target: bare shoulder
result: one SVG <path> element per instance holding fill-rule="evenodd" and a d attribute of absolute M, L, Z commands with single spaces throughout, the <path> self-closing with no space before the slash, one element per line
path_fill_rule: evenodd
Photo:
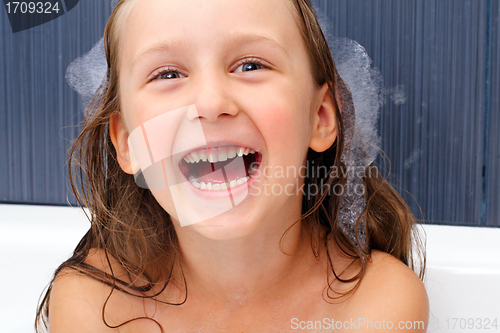
<path fill-rule="evenodd" d="M 391 322 L 395 329 L 405 328 L 405 332 L 426 332 L 429 313 L 429 302 L 424 284 L 413 270 L 394 257 L 386 253 L 374 250 L 372 254 L 372 260 L 367 265 L 365 275 L 358 289 L 353 296 L 346 308 L 346 313 L 353 318 L 365 318 L 374 322 Z M 374 328 L 366 325 L 360 328 L 360 332 L 371 332 Z M 384 332 L 383 328 L 376 327 L 377 332 Z M 397 327 L 401 323 L 407 327 Z M 388 326 L 386 331 L 392 331 Z"/>
<path fill-rule="evenodd" d="M 59 273 L 54 281 L 50 296 L 49 313 L 49 327 L 51 333 L 68 332 L 82 333 L 87 332 L 97 333 L 104 332 L 119 332 L 119 330 L 113 329 L 107 326 L 103 319 L 103 308 L 106 301 L 109 297 L 104 317 L 108 326 L 115 326 L 126 321 L 122 319 L 132 316 L 132 309 L 138 307 L 133 304 L 134 301 L 124 293 L 116 291 L 112 293 L 112 288 L 106 284 L 70 268 L 66 268 Z M 86 262 L 99 269 L 109 272 L 109 267 L 100 264 L 102 257 L 102 253 L 95 252 L 91 254 Z"/>
<path fill-rule="evenodd" d="M 390 286 L 394 287 L 394 284 L 407 287 L 421 287 L 425 291 L 424 285 L 416 273 L 410 268 L 402 262 L 390 254 L 377 250 L 373 250 L 371 256 L 371 261 L 368 261 L 366 273 L 367 283 L 374 282 L 378 284 L 385 282 L 386 283 L 390 282 Z"/>
<path fill-rule="evenodd" d="M 101 318 L 101 311 L 104 300 L 105 289 L 99 282 L 68 268 L 61 271 L 55 279 L 50 296 L 49 313 L 49 325 L 51 333 L 66 332 L 106 332 L 109 330 L 104 324 Z"/>

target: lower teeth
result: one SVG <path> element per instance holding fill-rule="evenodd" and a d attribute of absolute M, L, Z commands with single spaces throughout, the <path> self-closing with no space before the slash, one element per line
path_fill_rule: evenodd
<path fill-rule="evenodd" d="M 198 182 L 192 177 L 190 177 L 190 181 L 193 186 L 199 189 L 206 190 L 212 190 L 214 191 L 225 190 L 228 188 L 232 188 L 245 183 L 251 178 L 247 176 L 248 177 L 241 178 L 237 180 L 232 180 L 231 182 L 219 183 L 215 184 L 202 182 Z"/>

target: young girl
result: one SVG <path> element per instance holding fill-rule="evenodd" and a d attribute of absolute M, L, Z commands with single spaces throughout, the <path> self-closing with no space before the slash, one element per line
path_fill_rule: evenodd
<path fill-rule="evenodd" d="M 368 144 L 355 131 L 351 93 L 339 76 L 309 0 L 119 0 L 103 33 L 108 66 L 107 79 L 88 107 L 84 127 L 70 154 L 79 158 L 81 193 L 76 195 L 91 213 L 91 228 L 75 249 L 73 256 L 59 267 L 37 313 L 37 331 L 48 328 L 52 332 L 266 332 L 354 330 L 364 332 L 404 329 L 411 332 L 426 332 L 429 308 L 425 288 L 414 271 L 412 236 L 415 219 L 402 199 L 367 160 Z M 362 174 L 353 171 L 352 167 L 362 166 Z"/>

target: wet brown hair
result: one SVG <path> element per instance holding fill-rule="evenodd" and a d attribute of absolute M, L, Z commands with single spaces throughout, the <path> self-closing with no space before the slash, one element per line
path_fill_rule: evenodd
<path fill-rule="evenodd" d="M 134 296 L 153 298 L 157 296 L 151 293 L 155 285 L 163 283 L 162 291 L 167 287 L 175 265 L 179 265 L 178 240 L 170 217 L 154 198 L 150 191 L 137 186 L 133 176 L 122 171 L 116 159 L 116 151 L 111 141 L 108 125 L 110 119 L 120 107 L 118 77 L 119 31 L 133 0 L 119 0 L 104 30 L 104 44 L 108 67 L 106 79 L 89 104 L 83 124 L 83 129 L 70 150 L 69 167 L 72 189 L 80 205 L 88 208 L 91 227 L 76 247 L 72 256 L 59 266 L 37 310 L 35 327 L 38 333 L 48 328 L 49 305 L 52 286 L 59 273 L 65 270 L 72 269 Z M 363 214 L 366 221 L 366 246 L 362 248 L 345 236 L 339 226 L 337 217 L 342 197 L 325 192 L 321 195 L 303 197 L 301 221 L 311 237 L 312 250 L 318 258 L 320 249 L 323 245 L 328 250 L 334 243 L 346 257 L 360 262 L 360 270 L 356 276 L 343 280 L 333 267 L 330 254 L 327 250 L 329 270 L 335 279 L 327 276 L 326 299 L 331 300 L 340 299 L 353 293 L 360 284 L 372 250 L 376 249 L 391 254 L 413 269 L 418 269 L 419 276 L 423 279 L 425 259 L 415 228 L 416 220 L 406 204 L 397 192 L 373 166 L 368 167 L 364 180 L 367 204 Z M 290 0 L 309 55 L 314 80 L 319 87 L 328 84 L 332 97 L 340 97 L 341 104 L 336 109 L 338 136 L 334 146 L 320 154 L 309 149 L 307 159 L 317 167 L 324 166 L 330 171 L 332 167 L 345 168 L 341 161 L 345 136 L 341 110 L 352 106 L 352 98 L 347 86 L 338 74 L 328 44 L 309 0 Z M 131 282 L 134 276 L 142 276 L 147 282 L 140 285 L 119 280 L 112 271 L 107 273 L 84 263 L 92 248 L 103 250 L 111 269 L 111 258 L 119 263 L 128 272 Z M 329 185 L 346 184 L 346 179 L 341 174 L 338 178 L 325 175 L 305 178 L 305 184 Z M 335 292 L 330 284 L 336 279 L 342 282 L 358 281 L 355 287 L 344 293 Z M 103 321 L 109 327 L 104 315 L 106 306 L 102 310 Z"/>

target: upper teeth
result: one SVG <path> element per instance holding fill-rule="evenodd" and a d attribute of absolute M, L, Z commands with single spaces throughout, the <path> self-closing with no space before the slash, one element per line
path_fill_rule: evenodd
<path fill-rule="evenodd" d="M 250 153 L 255 153 L 255 150 L 249 148 L 237 147 L 230 147 L 226 148 L 224 147 L 220 147 L 222 148 L 205 149 L 194 151 L 183 158 L 188 163 L 198 163 L 200 160 L 204 162 L 208 161 L 212 163 L 221 162 L 234 158 L 238 156 L 248 155 Z"/>

